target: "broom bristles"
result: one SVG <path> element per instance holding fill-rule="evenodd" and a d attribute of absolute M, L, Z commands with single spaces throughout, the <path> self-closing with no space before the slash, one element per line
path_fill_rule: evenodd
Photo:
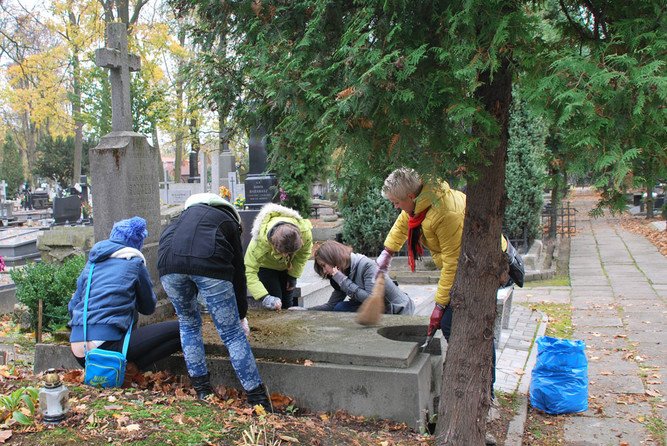
<path fill-rule="evenodd" d="M 356 321 L 362 325 L 377 325 L 385 311 L 384 301 L 385 287 L 385 278 L 383 272 L 377 278 L 370 296 L 363 302 L 358 311 Z"/>

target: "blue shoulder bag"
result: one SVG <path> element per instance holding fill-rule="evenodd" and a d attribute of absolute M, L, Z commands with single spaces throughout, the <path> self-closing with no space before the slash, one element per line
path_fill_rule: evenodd
<path fill-rule="evenodd" d="M 85 364 L 84 383 L 91 386 L 105 388 L 122 386 L 124 380 L 127 361 L 126 356 L 133 322 L 132 320 L 124 339 L 122 353 L 98 348 L 88 351 L 87 348 L 87 327 L 88 301 L 93 271 L 95 264 L 91 264 L 86 291 L 84 299 L 83 318 L 84 347 L 85 355 Z"/>

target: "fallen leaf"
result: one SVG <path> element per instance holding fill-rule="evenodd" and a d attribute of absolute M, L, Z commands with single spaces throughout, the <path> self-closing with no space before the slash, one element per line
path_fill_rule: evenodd
<path fill-rule="evenodd" d="M 5 443 L 12 435 L 12 430 L 0 430 L 0 443 Z"/>
<path fill-rule="evenodd" d="M 112 410 L 119 410 L 123 408 L 123 406 L 119 405 L 107 405 L 103 407 L 105 408 L 103 409 L 111 411 Z"/>
<path fill-rule="evenodd" d="M 603 371 L 599 373 L 602 375 L 607 376 L 614 374 L 611 372 L 607 371 Z"/>
<path fill-rule="evenodd" d="M 654 397 L 659 397 L 661 396 L 660 392 L 657 391 L 652 389 L 648 389 L 645 391 L 646 395 Z"/>
<path fill-rule="evenodd" d="M 303 365 L 308 367 L 309 366 L 313 366 L 313 361 L 309 360 L 304 360 L 304 361 Z"/>
<path fill-rule="evenodd" d="M 286 395 L 278 393 L 274 393 L 270 395 L 270 399 L 274 409 L 279 410 L 283 410 L 293 403 L 293 399 Z"/>
<path fill-rule="evenodd" d="M 259 415 L 266 415 L 266 411 L 264 407 L 262 405 L 258 404 L 253 407 L 253 408 L 256 414 Z"/>
<path fill-rule="evenodd" d="M 106 399 L 110 402 L 116 402 L 117 400 L 117 398 L 115 396 L 111 395 Z"/>
<path fill-rule="evenodd" d="M 326 414 L 320 414 L 319 416 L 321 420 L 326 422 L 327 421 L 329 420 L 329 416 Z"/>
<path fill-rule="evenodd" d="M 182 425 L 184 424 L 184 415 L 182 414 L 177 414 L 172 418 L 175 423 Z"/>
<path fill-rule="evenodd" d="M 139 424 L 131 424 L 127 426 L 126 425 L 123 429 L 126 431 L 131 432 L 139 431 L 141 427 L 140 426 Z"/>
<path fill-rule="evenodd" d="M 279 435 L 279 439 L 280 439 L 287 442 L 294 443 L 299 443 L 299 440 L 296 438 L 290 436 L 284 435 Z"/>
<path fill-rule="evenodd" d="M 520 375 L 524 375 L 525 373 L 526 372 L 522 369 L 515 369 L 514 372 L 515 374 Z"/>

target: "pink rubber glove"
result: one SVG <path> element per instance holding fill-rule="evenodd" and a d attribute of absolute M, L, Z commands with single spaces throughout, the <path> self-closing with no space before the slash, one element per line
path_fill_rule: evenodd
<path fill-rule="evenodd" d="M 393 254 L 385 248 L 378 257 L 377 256 L 376 262 L 380 270 L 384 272 L 387 272 L 390 266 Z"/>

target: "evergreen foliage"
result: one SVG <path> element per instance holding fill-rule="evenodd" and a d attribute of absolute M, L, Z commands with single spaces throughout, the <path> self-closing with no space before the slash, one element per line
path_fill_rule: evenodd
<path fill-rule="evenodd" d="M 505 211 L 504 224 L 504 232 L 512 240 L 523 240 L 527 242 L 526 248 L 531 244 L 533 240 L 541 236 L 541 212 L 543 204 L 542 192 L 544 185 L 544 167 L 545 141 L 547 134 L 547 126 L 532 111 L 526 102 L 518 97 L 516 90 L 511 112 L 510 127 L 510 137 L 508 149 L 508 159 L 506 167 L 506 186 L 508 201 Z"/>
<path fill-rule="evenodd" d="M 664 58 L 664 50 L 667 46 L 667 35 L 665 31 L 666 11 L 663 2 L 655 1 L 635 2 L 605 2 L 594 8 L 587 2 L 569 0 L 550 4 L 545 16 L 551 29 L 556 31 L 549 34 L 549 46 L 538 56 L 535 73 L 540 79 L 534 84 L 533 97 L 538 97 L 545 103 L 545 111 L 551 114 L 563 144 L 576 151 L 577 165 L 584 173 L 593 171 L 594 184 L 603 191 L 603 199 L 600 204 L 623 210 L 624 204 L 622 194 L 624 180 L 633 172 L 636 184 L 643 184 L 649 178 L 667 176 L 667 152 L 664 148 L 664 130 L 667 126 L 667 116 L 664 106 L 667 96 L 667 63 Z"/>
<path fill-rule="evenodd" d="M 20 156 L 19 149 L 11 133 L 6 133 L 2 148 L 2 162 L 0 165 L 0 179 L 7 181 L 7 198 L 12 200 L 16 198 L 24 180 Z"/>
<path fill-rule="evenodd" d="M 347 186 L 344 182 L 345 178 L 341 178 L 341 186 L 343 191 L 339 204 L 340 211 L 344 220 L 343 231 L 343 242 L 353 247 L 354 251 L 373 257 L 377 256 L 382 250 L 384 246 L 384 241 L 397 216 L 398 212 L 388 200 L 381 196 L 382 179 L 368 179 L 361 185 L 356 177 L 354 182 L 348 180 L 358 175 L 349 175 L 347 179 Z"/>
<path fill-rule="evenodd" d="M 69 185 L 71 181 L 73 168 L 72 161 L 74 153 L 74 138 L 71 136 L 64 138 L 59 136 L 55 138 L 47 134 L 40 139 L 36 146 L 36 159 L 33 168 L 33 175 L 55 179 L 61 186 Z M 88 149 L 92 146 L 89 142 L 84 140 L 82 158 L 82 174 L 86 174 L 89 170 L 88 165 Z"/>
<path fill-rule="evenodd" d="M 16 297 L 19 302 L 27 306 L 30 314 L 31 327 L 37 328 L 38 308 L 38 302 L 42 299 L 43 307 L 43 330 L 52 331 L 65 325 L 69 320 L 67 306 L 69 301 L 76 288 L 76 281 L 85 264 L 85 257 L 80 255 L 65 260 L 62 265 L 42 262 L 29 264 L 21 268 L 15 268 L 10 271 L 10 275 L 16 286 Z"/>

